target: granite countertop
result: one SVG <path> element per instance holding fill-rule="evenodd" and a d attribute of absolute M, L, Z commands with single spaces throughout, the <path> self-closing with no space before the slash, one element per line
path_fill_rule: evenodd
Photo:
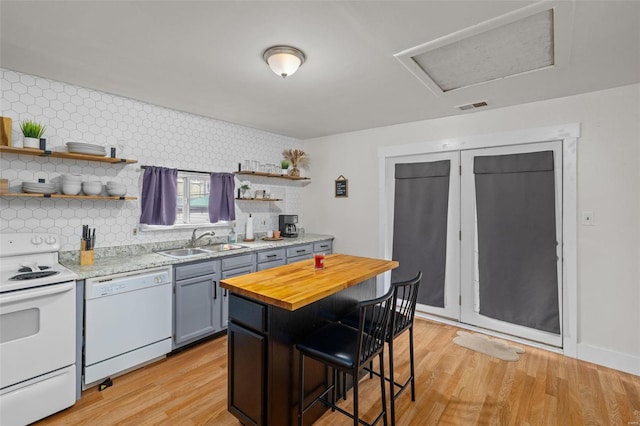
<path fill-rule="evenodd" d="M 94 265 L 80 266 L 77 260 L 62 256 L 60 259 L 60 263 L 78 275 L 78 279 L 84 279 L 153 268 L 177 264 L 204 260 L 255 252 L 265 249 L 285 247 L 302 244 L 335 239 L 332 235 L 307 234 L 303 237 L 293 238 L 286 238 L 280 241 L 269 241 L 257 240 L 253 242 L 238 242 L 238 244 L 247 247 L 223 252 L 215 252 L 179 259 L 172 258 L 156 253 L 144 253 L 132 255 L 123 250 L 119 255 L 96 258 Z"/>

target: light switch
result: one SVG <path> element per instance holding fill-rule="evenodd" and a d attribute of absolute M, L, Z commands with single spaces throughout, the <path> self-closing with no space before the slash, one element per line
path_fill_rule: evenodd
<path fill-rule="evenodd" d="M 588 226 L 592 226 L 595 225 L 595 221 L 594 214 L 592 211 L 583 211 L 582 214 L 582 225 Z"/>

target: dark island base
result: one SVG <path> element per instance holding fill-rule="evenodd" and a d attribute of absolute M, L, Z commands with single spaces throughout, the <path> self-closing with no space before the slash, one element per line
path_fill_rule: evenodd
<path fill-rule="evenodd" d="M 228 408 L 244 425 L 297 425 L 298 383 L 298 354 L 294 343 L 303 336 L 349 312 L 360 301 L 376 297 L 376 278 L 363 282 L 319 301 L 294 311 L 285 310 L 231 293 L 229 302 L 228 355 L 229 359 Z M 305 404 L 324 390 L 331 379 L 328 370 L 321 364 L 309 359 L 305 363 Z M 305 414 L 305 425 L 313 424 L 327 409 L 321 404 L 317 404 Z"/>

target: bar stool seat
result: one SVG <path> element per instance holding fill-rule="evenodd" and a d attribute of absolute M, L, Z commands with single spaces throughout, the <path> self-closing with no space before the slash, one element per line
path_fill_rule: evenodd
<path fill-rule="evenodd" d="M 385 378 L 390 384 L 390 394 L 391 424 L 395 425 L 395 401 L 404 391 L 410 384 L 411 388 L 411 399 L 415 402 L 415 379 L 414 362 L 413 339 L 413 324 L 419 286 L 423 273 L 419 272 L 413 279 L 407 281 L 392 283 L 391 288 L 393 292 L 393 299 L 392 308 L 393 312 L 388 331 L 385 336 L 385 340 L 389 347 L 389 377 Z M 410 374 L 407 380 L 403 383 L 395 382 L 394 371 L 393 346 L 393 340 L 402 334 L 409 329 L 410 369 Z M 359 313 L 356 311 L 352 311 L 339 321 L 343 324 L 353 327 L 358 327 Z M 384 377 L 383 370 L 379 373 L 373 370 L 373 366 L 371 362 L 367 369 L 371 376 L 376 375 L 380 377 Z M 343 396 L 347 396 L 343 388 Z M 368 316 L 364 321 L 369 321 Z M 394 389 L 399 388 L 397 392 Z"/>
<path fill-rule="evenodd" d="M 321 402 L 332 409 L 338 411 L 354 420 L 354 425 L 362 424 L 369 425 L 359 418 L 358 403 L 358 373 L 371 363 L 375 357 L 379 357 L 379 367 L 382 374 L 380 381 L 382 411 L 370 425 L 376 425 L 381 418 L 387 426 L 386 403 L 386 395 L 384 375 L 384 342 L 388 329 L 391 316 L 393 288 L 383 296 L 376 299 L 359 303 L 357 309 L 359 317 L 357 328 L 338 323 L 331 323 L 306 336 L 296 343 L 296 347 L 299 352 L 298 425 L 302 426 L 304 413 L 316 402 Z M 326 365 L 333 370 L 332 379 L 326 389 L 312 401 L 305 405 L 304 400 L 304 360 L 306 356 Z M 336 387 L 339 372 L 351 375 L 354 379 L 353 387 L 354 391 L 353 414 L 335 405 Z M 326 399 L 330 392 L 332 399 Z"/>

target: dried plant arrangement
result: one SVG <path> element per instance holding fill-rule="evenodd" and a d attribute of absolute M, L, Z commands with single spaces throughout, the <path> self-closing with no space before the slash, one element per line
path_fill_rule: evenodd
<path fill-rule="evenodd" d="M 309 158 L 305 152 L 301 150 L 297 149 L 291 149 L 283 151 L 283 157 L 291 163 L 291 167 L 288 172 L 290 176 L 295 177 L 300 176 L 300 171 L 298 166 L 303 167 L 307 166 L 309 163 Z"/>

